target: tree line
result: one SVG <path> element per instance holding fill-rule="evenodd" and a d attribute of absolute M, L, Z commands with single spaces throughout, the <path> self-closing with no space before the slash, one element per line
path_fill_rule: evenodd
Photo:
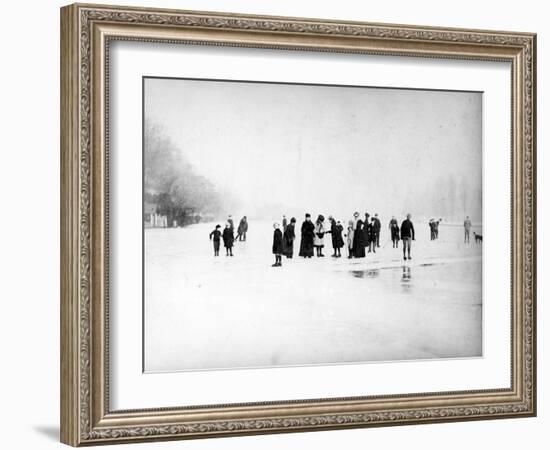
<path fill-rule="evenodd" d="M 173 141 L 164 135 L 161 128 L 151 123 L 146 123 L 144 133 L 144 202 L 156 205 L 156 212 L 167 216 L 169 226 L 173 226 L 174 220 L 180 226 L 211 219 L 220 214 L 222 206 L 222 197 L 212 182 L 196 172 Z"/>

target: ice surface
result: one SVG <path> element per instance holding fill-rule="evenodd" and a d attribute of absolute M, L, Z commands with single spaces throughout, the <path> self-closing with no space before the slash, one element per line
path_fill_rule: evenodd
<path fill-rule="evenodd" d="M 472 234 L 470 244 L 463 244 L 463 227 L 440 225 L 439 240 L 430 241 L 428 224 L 415 222 L 416 238 L 412 246 L 412 261 L 403 262 L 401 247 L 393 250 L 388 230 L 383 227 L 378 252 L 361 259 L 347 259 L 347 250 L 342 248 L 342 259 L 331 258 L 332 249 L 329 234 L 325 240 L 324 258 L 303 259 L 298 257 L 299 237 L 295 243 L 295 258 L 290 260 L 283 257 L 283 267 L 270 267 L 275 260 L 271 252 L 273 228 L 271 222 L 250 221 L 247 242 L 235 242 L 234 257 L 226 257 L 222 242 L 219 257 L 214 257 L 212 243 L 208 236 L 215 224 L 201 224 L 175 229 L 146 229 L 144 256 L 145 273 L 144 322 L 145 370 L 149 372 L 339 363 L 482 356 L 482 244 L 475 244 Z"/>

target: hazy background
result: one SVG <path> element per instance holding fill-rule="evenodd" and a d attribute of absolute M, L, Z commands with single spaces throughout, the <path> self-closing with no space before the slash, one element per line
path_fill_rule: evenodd
<path fill-rule="evenodd" d="M 476 222 L 481 222 L 482 196 L 482 93 L 307 85 L 145 78 L 144 83 L 145 155 L 145 194 L 157 196 L 164 195 L 176 202 L 195 200 L 191 207 L 194 211 L 206 210 L 211 217 L 222 218 L 228 214 L 243 215 L 259 219 L 277 219 L 282 214 L 302 216 L 304 212 L 330 214 L 342 219 L 351 218 L 353 211 L 380 213 L 384 221 L 392 215 L 401 216 L 410 211 L 416 218 L 442 217 L 447 221 L 460 221 L 467 214 Z"/>

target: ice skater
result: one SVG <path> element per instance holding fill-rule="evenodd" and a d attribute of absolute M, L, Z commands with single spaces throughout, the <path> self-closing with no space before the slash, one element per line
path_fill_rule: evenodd
<path fill-rule="evenodd" d="M 411 215 L 410 213 L 406 215 L 406 219 L 402 222 L 400 230 L 401 234 L 401 239 L 403 242 L 403 259 L 407 260 L 406 252 L 408 255 L 408 259 L 411 260 L 411 244 L 414 239 L 415 241 L 415 235 L 414 228 L 413 224 L 411 220 Z"/>
<path fill-rule="evenodd" d="M 278 223 L 274 223 L 273 226 L 274 229 L 272 251 L 275 256 L 275 262 L 271 267 L 282 267 L 283 239 L 283 234 Z"/>
<path fill-rule="evenodd" d="M 292 259 L 293 255 L 293 248 L 295 237 L 295 228 L 296 220 L 293 216 L 289 223 L 284 230 L 283 235 L 283 253 L 288 259 Z"/>
<path fill-rule="evenodd" d="M 464 223 L 464 243 L 469 243 L 470 241 L 470 232 L 472 225 L 469 216 L 466 216 Z"/>
<path fill-rule="evenodd" d="M 222 234 L 222 237 L 224 242 L 224 246 L 226 250 L 226 256 L 233 256 L 232 250 L 234 241 L 234 235 L 232 227 L 231 229 L 231 225 L 228 221 Z"/>
<path fill-rule="evenodd" d="M 219 229 L 221 228 L 220 224 L 216 225 L 214 230 L 211 232 L 209 236 L 210 240 L 213 240 L 214 254 L 214 256 L 219 256 L 220 242 L 220 238 L 222 234 L 222 233 Z"/>
<path fill-rule="evenodd" d="M 246 241 L 246 234 L 248 230 L 248 226 L 247 217 L 243 216 L 237 228 L 237 235 L 235 239 L 235 240 L 242 241 Z"/>
<path fill-rule="evenodd" d="M 398 248 L 399 236 L 399 226 L 395 216 L 392 216 L 392 218 L 389 224 L 389 226 L 393 248 Z"/>

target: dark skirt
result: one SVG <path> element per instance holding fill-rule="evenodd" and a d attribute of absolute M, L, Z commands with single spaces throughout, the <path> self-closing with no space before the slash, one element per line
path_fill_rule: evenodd
<path fill-rule="evenodd" d="M 355 231 L 353 242 L 353 256 L 357 258 L 361 258 L 366 257 L 365 248 L 368 244 L 367 239 L 367 233 L 362 229 L 357 228 Z"/>
<path fill-rule="evenodd" d="M 338 249 L 343 247 L 344 246 L 344 242 L 342 236 L 342 231 L 340 230 L 341 231 L 332 232 L 332 244 L 333 248 Z"/>

